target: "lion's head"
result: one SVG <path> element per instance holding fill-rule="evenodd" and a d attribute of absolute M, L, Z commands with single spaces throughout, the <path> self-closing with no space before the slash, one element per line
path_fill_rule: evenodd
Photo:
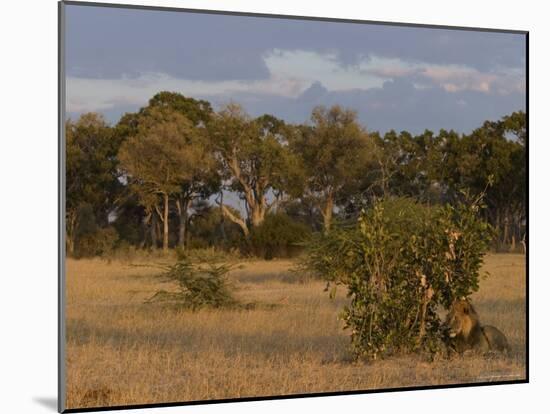
<path fill-rule="evenodd" d="M 479 319 L 477 313 L 469 301 L 465 299 L 461 299 L 454 301 L 450 309 L 445 322 L 448 329 L 449 337 L 454 338 L 460 336 L 466 338 L 468 338 L 473 330 L 479 326 Z"/>

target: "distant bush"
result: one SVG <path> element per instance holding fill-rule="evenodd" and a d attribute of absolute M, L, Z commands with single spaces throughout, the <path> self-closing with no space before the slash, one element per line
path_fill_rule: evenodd
<path fill-rule="evenodd" d="M 135 214 L 127 214 L 125 210 L 121 213 L 123 214 L 119 214 L 113 224 L 119 236 L 120 241 L 127 243 L 131 245 L 138 246 L 144 237 L 142 225 L 142 216 Z"/>
<path fill-rule="evenodd" d="M 118 238 L 118 232 L 112 227 L 108 227 L 106 228 L 98 228 L 92 233 L 86 233 L 78 237 L 75 248 L 75 257 L 80 258 L 86 257 L 103 256 L 111 255 L 115 248 Z"/>
<path fill-rule="evenodd" d="M 165 290 L 158 291 L 154 296 L 150 298 L 147 302 L 161 301 L 169 301 L 183 306 L 192 310 L 197 310 L 204 307 L 209 307 L 218 308 L 236 305 L 237 301 L 233 297 L 229 288 L 227 277 L 227 273 L 234 267 L 229 264 L 209 262 L 199 264 L 193 263 L 189 260 L 184 258 L 177 261 L 176 264 L 167 267 L 163 276 L 168 280 L 176 282 L 178 286 L 178 292 L 169 292 Z"/>
<path fill-rule="evenodd" d="M 362 212 L 355 226 L 348 228 L 336 228 L 327 234 L 316 236 L 308 246 L 306 264 L 311 271 L 320 275 L 332 285 L 331 296 L 337 284 L 346 285 L 351 302 L 344 308 L 342 316 L 346 327 L 351 330 L 352 349 L 357 357 L 376 359 L 400 352 L 423 351 L 433 353 L 441 349 L 444 331 L 436 312 L 438 304 L 448 308 L 454 299 L 469 295 L 478 289 L 480 267 L 491 240 L 491 227 L 478 218 L 478 203 L 428 207 L 409 199 L 400 198 L 377 201 L 370 210 Z"/>
<path fill-rule="evenodd" d="M 286 215 L 281 213 L 268 215 L 260 226 L 252 228 L 249 240 L 249 247 L 252 254 L 267 259 L 271 259 L 275 257 L 291 257 L 295 255 L 303 249 L 301 245 L 310 235 L 311 231 L 307 225 L 294 221 Z"/>
<path fill-rule="evenodd" d="M 211 207 L 193 218 L 189 227 L 189 238 L 187 247 L 192 250 L 195 249 L 202 249 L 212 247 L 219 249 L 229 250 L 235 248 L 239 248 L 243 245 L 244 239 L 242 231 L 238 225 L 223 217 L 219 207 Z M 238 210 L 232 209 L 228 206 L 235 215 L 239 215 Z"/>

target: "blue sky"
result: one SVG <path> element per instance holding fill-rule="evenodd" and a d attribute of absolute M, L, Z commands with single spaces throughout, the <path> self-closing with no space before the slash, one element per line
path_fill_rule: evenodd
<path fill-rule="evenodd" d="M 339 104 L 356 110 L 362 124 L 370 131 L 406 130 L 416 133 L 425 130 L 453 129 L 467 133 L 487 119 L 496 119 L 517 110 L 525 110 L 525 36 L 519 34 L 296 20 L 96 7 L 69 5 L 67 9 L 66 49 L 67 113 L 73 119 L 83 112 L 94 111 L 103 113 L 109 121 L 116 122 L 124 112 L 138 110 L 155 93 L 162 90 L 176 91 L 185 95 L 210 100 L 215 108 L 232 101 L 242 104 L 252 116 L 270 113 L 291 122 L 307 122 L 313 106 Z"/>

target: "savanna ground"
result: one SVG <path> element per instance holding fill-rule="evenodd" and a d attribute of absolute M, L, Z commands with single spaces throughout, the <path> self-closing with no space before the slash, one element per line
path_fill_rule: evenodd
<path fill-rule="evenodd" d="M 291 270 L 292 261 L 244 261 L 242 268 L 234 270 L 229 276 L 237 296 L 242 302 L 256 304 L 248 309 L 186 311 L 162 304 L 143 304 L 160 288 L 167 288 L 159 279 L 160 270 L 126 261 L 82 260 L 67 259 L 67 408 L 74 408 L 292 394 L 375 389 L 383 388 L 525 379 L 525 256 L 512 254 L 486 256 L 483 270 L 490 273 L 472 299 L 483 323 L 498 326 L 507 336 L 512 349 L 507 356 L 471 355 L 439 358 L 432 362 L 421 356 L 398 357 L 370 363 L 354 362 L 348 349 L 349 337 L 337 317 L 346 300 L 344 287 L 339 288 L 335 299 L 330 301 L 323 281 L 303 279 Z"/>

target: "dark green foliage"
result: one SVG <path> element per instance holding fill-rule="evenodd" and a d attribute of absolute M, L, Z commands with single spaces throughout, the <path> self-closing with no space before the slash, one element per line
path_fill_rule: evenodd
<path fill-rule="evenodd" d="M 224 249 L 239 249 L 244 243 L 244 237 L 241 228 L 236 224 L 230 220 L 224 217 L 219 207 L 212 207 L 210 206 L 194 216 L 189 225 L 189 232 L 190 238 L 188 246 L 191 249 L 201 249 L 209 247 L 214 247 Z M 226 205 L 226 208 L 231 210 L 235 217 L 240 213 L 236 210 Z"/>
<path fill-rule="evenodd" d="M 145 209 L 140 205 L 137 202 L 134 198 L 130 198 L 127 202 L 123 204 L 117 212 L 117 217 L 113 224 L 119 235 L 120 239 L 134 246 L 139 246 L 143 239 L 145 234 L 143 222 L 146 215 Z"/>
<path fill-rule="evenodd" d="M 96 222 L 96 219 L 92 205 L 88 203 L 82 203 L 77 209 L 76 213 L 77 219 L 77 224 L 75 232 L 75 237 L 80 238 L 86 235 L 95 233 L 98 229 L 98 226 Z"/>
<path fill-rule="evenodd" d="M 329 283 L 346 285 L 351 300 L 350 305 L 345 307 L 342 315 L 347 329 L 351 329 L 352 348 L 357 357 L 375 359 L 402 352 L 424 351 L 430 353 L 436 352 L 442 345 L 443 329 L 435 310 L 439 304 L 447 308 L 455 298 L 469 295 L 478 289 L 479 271 L 492 234 L 489 225 L 479 219 L 478 203 L 426 207 L 410 199 L 401 198 L 378 201 L 370 210 L 362 213 L 356 225 L 349 228 L 338 228 L 325 235 L 320 235 L 310 243 L 306 262 L 310 270 L 325 278 Z"/>
<path fill-rule="evenodd" d="M 284 122 L 268 115 L 253 119 L 237 104 L 229 104 L 213 117 L 208 127 L 211 146 L 220 164 L 221 179 L 226 182 L 225 189 L 235 192 L 245 202 L 247 215 L 246 219 L 236 216 L 224 204 L 220 204 L 223 213 L 227 218 L 240 226 L 245 237 L 249 236 L 251 228 L 260 225 L 269 211 L 279 202 L 283 194 L 297 196 L 300 192 L 303 179 L 299 159 L 288 147 L 288 138 L 291 134 L 292 128 L 285 126 Z M 276 198 L 269 203 L 267 195 L 270 191 Z"/>
<path fill-rule="evenodd" d="M 486 207 L 483 217 L 499 231 L 495 235 L 495 246 L 497 250 L 514 245 L 525 236 L 526 202 L 527 181 L 526 176 L 526 118 L 524 112 L 515 112 L 495 122 L 488 121 L 468 135 L 460 136 L 442 131 L 437 139 L 437 147 L 433 153 L 433 179 L 443 183 L 448 201 L 454 202 L 461 190 L 466 189 L 474 194 L 484 191 Z"/>
<path fill-rule="evenodd" d="M 105 228 L 97 228 L 94 232 L 83 234 L 77 238 L 76 246 L 74 256 L 78 258 L 100 256 L 107 256 L 111 254 L 115 248 L 118 240 L 118 232 L 112 227 L 107 227 Z"/>
<path fill-rule="evenodd" d="M 206 307 L 218 308 L 223 307 L 232 306 L 237 304 L 230 291 L 226 277 L 228 272 L 233 268 L 230 264 L 222 263 L 220 264 L 213 261 L 209 261 L 205 263 L 193 263 L 186 258 L 180 256 L 179 260 L 173 265 L 166 268 L 166 272 L 163 274 L 168 280 L 176 282 L 178 286 L 178 292 L 170 292 L 163 290 L 156 293 L 148 302 L 157 301 L 157 300 L 174 302 L 192 310 L 196 310 Z"/>
<path fill-rule="evenodd" d="M 148 107 L 142 108 L 142 112 L 146 112 L 148 108 L 170 108 L 186 116 L 195 126 L 207 124 L 213 111 L 211 105 L 208 101 L 194 99 L 175 92 L 162 91 L 153 96 L 149 101 Z"/>
<path fill-rule="evenodd" d="M 252 229 L 249 240 L 250 250 L 255 255 L 267 259 L 271 259 L 275 257 L 291 257 L 301 250 L 301 244 L 310 236 L 311 232 L 307 225 L 294 221 L 285 214 L 271 214 L 267 216 L 262 224 Z"/>
<path fill-rule="evenodd" d="M 496 250 L 513 248 L 525 237 L 526 201 L 526 117 L 524 112 L 515 112 L 497 121 L 487 121 L 469 134 L 459 134 L 453 131 L 440 130 L 437 135 L 429 131 L 414 136 L 405 131 L 398 133 L 391 131 L 382 136 L 372 133 L 377 145 L 375 155 L 377 167 L 368 175 L 365 171 L 362 197 L 393 196 L 407 196 L 430 203 L 455 203 L 462 198 L 461 191 L 466 190 L 473 194 L 484 192 L 487 207 L 483 212 L 483 217 L 498 230 L 494 239 Z M 347 209 L 355 207 L 355 213 L 361 203 L 354 194 L 349 194 Z"/>
<path fill-rule="evenodd" d="M 357 113 L 352 110 L 343 108 L 338 105 L 334 105 L 329 108 L 318 106 L 313 109 L 311 117 L 312 125 L 296 127 L 296 132 L 290 141 L 290 145 L 294 153 L 298 154 L 305 173 L 303 189 L 301 196 L 307 198 L 307 202 L 313 202 L 323 219 L 323 228 L 327 232 L 330 228 L 335 207 L 344 203 L 350 195 L 359 190 L 362 181 L 372 168 L 374 141 L 370 139 L 365 130 L 357 121 Z"/>
<path fill-rule="evenodd" d="M 112 227 L 106 227 L 102 228 L 97 225 L 96 218 L 92 204 L 85 203 L 80 205 L 76 212 L 77 220 L 77 226 L 75 230 L 75 244 L 73 254 L 76 258 L 99 256 L 110 254 L 114 249 L 119 237 L 117 231 Z"/>
<path fill-rule="evenodd" d="M 115 126 L 110 126 L 100 114 L 89 113 L 66 123 L 66 246 L 68 256 L 88 255 L 105 249 L 95 240 L 107 238 L 95 233 L 114 225 L 119 239 L 118 245 L 129 244 L 136 249 L 179 246 L 181 250 L 213 248 L 229 251 L 237 249 L 263 257 L 290 256 L 297 252 L 294 221 L 306 224 L 311 232 L 328 231 L 332 220 L 355 222 L 363 209 L 371 206 L 376 199 L 387 197 L 409 197 L 430 205 L 461 204 L 464 189 L 475 195 L 484 191 L 486 207 L 480 216 L 495 228 L 492 246 L 498 251 L 526 252 L 527 121 L 525 112 L 515 112 L 496 121 L 487 121 L 467 135 L 441 129 L 437 134 L 427 130 L 420 134 L 390 131 L 382 136 L 374 131 L 367 131 L 358 123 L 354 112 L 336 105 L 330 108 L 316 107 L 309 125 L 291 125 L 268 114 L 253 119 L 233 103 L 215 112 L 207 101 L 193 99 L 177 93 L 164 91 L 156 94 L 138 112 L 124 114 Z M 279 226 L 283 234 L 274 234 L 269 225 L 261 226 L 270 212 L 285 212 L 291 219 L 291 227 Z M 230 193 L 229 204 L 223 202 L 223 193 Z M 245 210 L 235 208 L 235 195 Z"/>
<path fill-rule="evenodd" d="M 119 196 L 123 186 L 119 179 L 117 152 L 121 143 L 120 137 L 113 133 L 113 129 L 109 126 L 101 115 L 94 113 L 85 113 L 75 122 L 68 120 L 65 126 L 66 140 L 66 211 L 67 253 L 71 256 L 75 251 L 75 241 L 80 224 L 78 220 L 80 215 L 79 211 L 83 205 L 89 205 L 94 216 L 94 222 L 101 226 L 106 226 L 109 214 L 114 210 L 115 200 Z"/>

